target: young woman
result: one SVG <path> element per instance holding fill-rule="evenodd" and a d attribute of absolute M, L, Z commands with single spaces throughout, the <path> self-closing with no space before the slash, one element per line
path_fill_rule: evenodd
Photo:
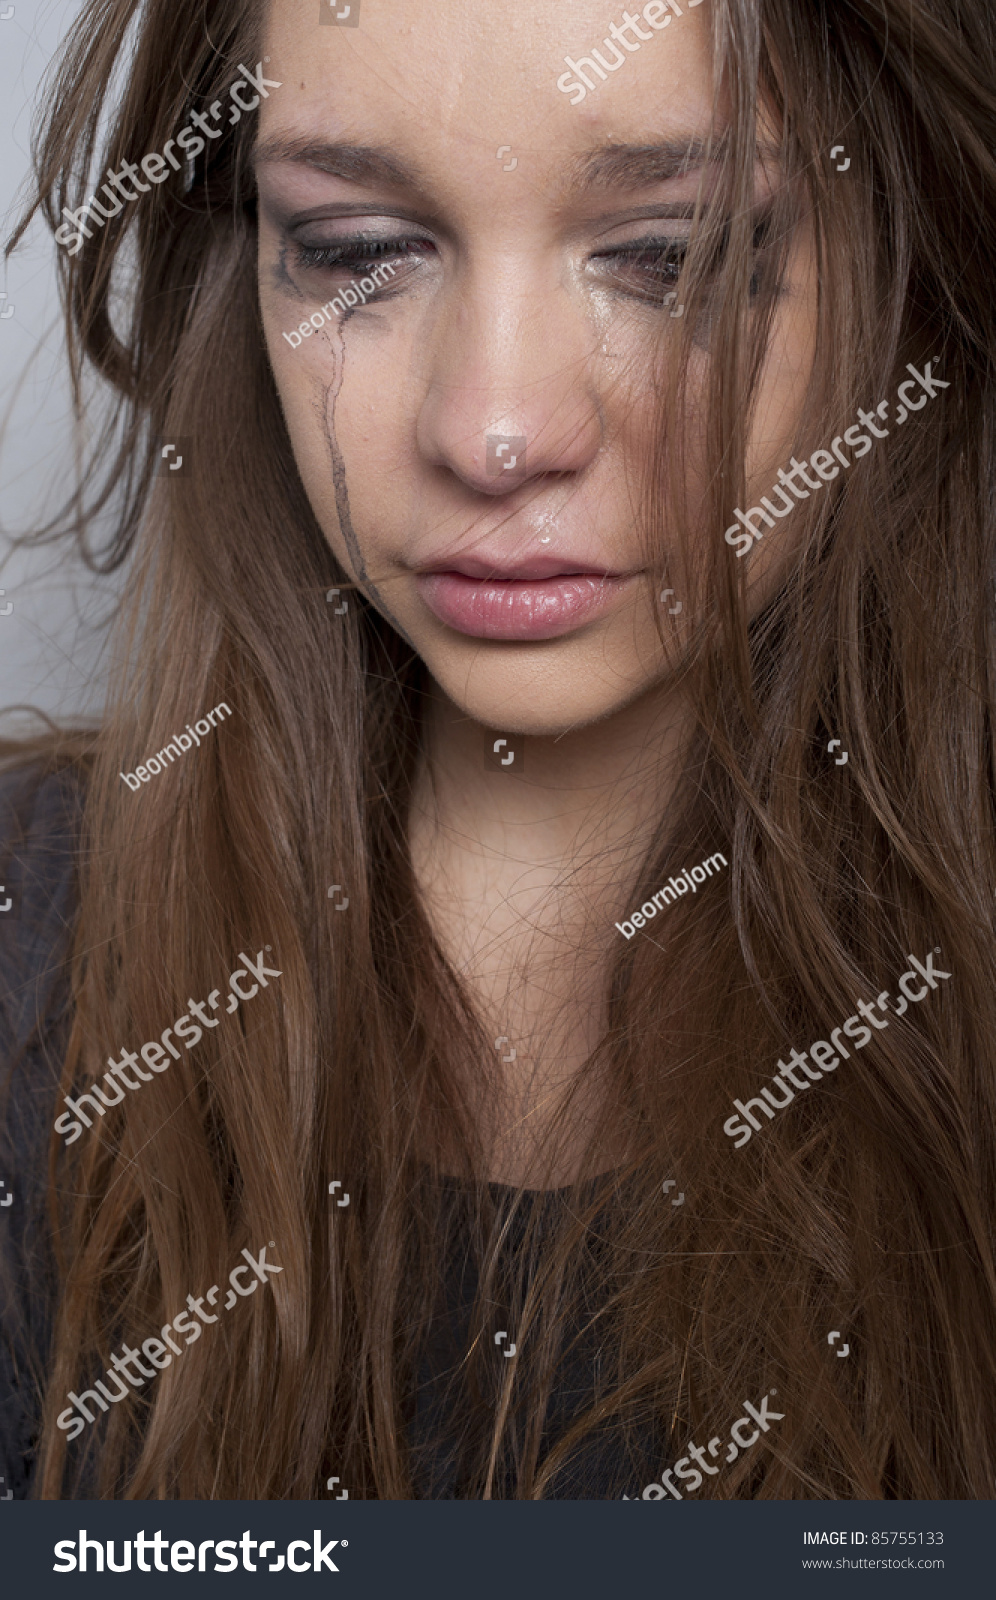
<path fill-rule="evenodd" d="M 84 9 L 66 47 L 37 149 L 39 205 L 57 233 L 76 379 L 97 372 L 112 392 L 76 530 L 113 506 L 117 533 L 95 562 L 128 565 L 113 694 L 99 729 L 8 745 L 2 872 L 20 919 L 3 923 L 8 1286 L 3 1475 L 18 1495 L 241 1498 L 378 1497 L 968 1498 L 990 1496 L 996 1470 L 994 805 L 992 256 L 996 210 L 996 20 L 985 1 L 654 0 L 636 13 L 512 0 L 492 22 L 462 0 L 370 0 L 356 13 L 236 0 L 103 0 Z"/>

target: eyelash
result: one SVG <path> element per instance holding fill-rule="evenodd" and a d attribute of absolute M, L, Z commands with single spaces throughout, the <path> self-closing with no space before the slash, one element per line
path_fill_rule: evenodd
<path fill-rule="evenodd" d="M 430 242 L 422 239 L 399 238 L 368 240 L 344 240 L 340 243 L 324 246 L 297 245 L 297 263 L 300 268 L 308 270 L 334 270 L 341 267 L 360 268 L 370 263 L 410 255 L 426 248 Z"/>
<path fill-rule="evenodd" d="M 689 241 L 683 238 L 657 239 L 650 238 L 597 254 L 593 260 L 621 264 L 622 268 L 639 271 L 644 281 L 634 290 L 639 298 L 661 303 L 667 290 L 676 284 L 688 253 Z"/>
<path fill-rule="evenodd" d="M 334 271 L 338 269 L 358 271 L 373 262 L 423 253 L 430 242 L 426 240 L 402 237 L 394 239 L 348 240 L 324 246 L 297 245 L 296 250 L 297 265 L 302 270 Z M 646 275 L 645 285 L 637 292 L 645 299 L 660 299 L 668 286 L 676 281 L 688 248 L 687 240 L 672 239 L 660 240 L 649 239 L 605 253 L 595 259 L 626 263 L 633 267 L 642 268 Z"/>
<path fill-rule="evenodd" d="M 643 284 L 626 288 L 619 286 L 619 291 L 650 302 L 662 303 L 666 293 L 678 280 L 690 247 L 689 238 L 674 237 L 639 240 L 593 256 L 592 260 L 619 264 L 642 273 Z M 347 239 L 325 246 L 296 245 L 296 261 L 299 269 L 333 271 L 340 269 L 360 271 L 372 262 L 423 254 L 433 247 L 430 240 L 418 237 L 405 236 L 391 239 Z M 761 254 L 767 241 L 767 224 L 760 220 L 754 234 L 755 255 Z M 755 298 L 760 289 L 759 268 L 755 268 L 750 285 L 751 298 Z"/>
<path fill-rule="evenodd" d="M 690 240 L 686 237 L 655 239 L 651 238 L 602 253 L 593 259 L 625 263 L 631 268 L 643 268 L 644 284 L 635 290 L 622 290 L 652 302 L 663 303 L 666 292 L 676 284 L 689 253 Z M 751 300 L 757 300 L 763 285 L 764 257 L 771 244 L 771 230 L 770 217 L 759 217 L 753 232 L 754 267 L 749 286 Z M 717 263 L 717 267 L 726 255 L 728 239 L 724 233 Z"/>

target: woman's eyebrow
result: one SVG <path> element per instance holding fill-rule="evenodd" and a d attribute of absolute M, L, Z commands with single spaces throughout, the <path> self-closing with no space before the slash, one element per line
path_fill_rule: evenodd
<path fill-rule="evenodd" d="M 568 193 L 606 187 L 637 188 L 683 176 L 706 164 L 718 164 L 728 154 L 728 142 L 724 136 L 710 142 L 701 137 L 681 138 L 646 144 L 605 144 L 575 159 L 570 165 L 565 186 Z M 756 148 L 757 160 L 766 166 L 777 164 L 780 154 L 778 146 L 759 142 Z"/>
<path fill-rule="evenodd" d="M 254 161 L 257 166 L 265 162 L 286 162 L 313 167 L 330 174 L 357 182 L 387 183 L 399 187 L 422 188 L 426 178 L 414 168 L 386 150 L 378 147 L 323 140 L 307 136 L 277 135 L 260 141 L 254 152 Z"/>
<path fill-rule="evenodd" d="M 702 137 L 680 138 L 645 144 L 603 144 L 570 160 L 561 187 L 565 197 L 604 188 L 635 189 L 681 177 L 707 164 L 718 165 L 729 152 L 725 134 L 710 142 Z M 386 148 L 343 141 L 329 141 L 307 135 L 276 134 L 259 142 L 254 153 L 254 165 L 282 162 L 305 166 L 357 183 L 380 184 L 426 193 L 432 187 L 428 175 Z M 756 147 L 756 160 L 768 170 L 779 165 L 781 153 L 776 145 L 759 142 Z"/>

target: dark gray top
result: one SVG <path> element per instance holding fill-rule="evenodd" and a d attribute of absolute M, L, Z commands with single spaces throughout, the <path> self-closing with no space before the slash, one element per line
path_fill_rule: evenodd
<path fill-rule="evenodd" d="M 67 961 L 76 902 L 75 869 L 81 798 L 78 782 L 68 770 L 39 783 L 33 773 L 21 772 L 0 776 L 0 1183 L 0 1310 L 3 1320 L 0 1366 L 0 1495 L 24 1498 L 31 1494 L 40 1389 L 50 1335 L 54 1273 L 45 1214 L 47 1155 L 55 1095 L 69 1023 Z"/>
<path fill-rule="evenodd" d="M 69 770 L 39 782 L 29 771 L 0 776 L 0 1094 L 0 1497 L 30 1498 L 34 1490 L 34 1451 L 55 1295 L 55 1279 L 45 1207 L 49 1136 L 70 1020 L 68 959 L 76 904 L 76 865 L 82 797 L 78 778 Z M 415 1498 L 465 1498 L 469 1461 L 461 1458 L 453 1425 L 455 1406 L 467 1416 L 467 1396 L 460 1391 L 476 1285 L 466 1190 L 452 1181 L 444 1194 L 447 1264 L 437 1312 L 426 1333 L 409 1407 L 409 1436 Z M 548 1499 L 635 1497 L 666 1464 L 663 1442 L 649 1426 L 640 1430 L 637 1444 L 611 1426 L 589 1438 L 547 1488 Z M 567 1354 L 558 1370 L 544 1425 L 544 1447 L 553 1443 L 588 1402 L 603 1355 L 597 1334 L 580 1323 L 564 1329 Z M 493 1496 L 501 1498 L 514 1494 L 514 1466 L 500 1464 Z M 512 1222 L 506 1247 L 512 1257 L 520 1248 L 526 1223 L 521 1207 Z M 524 1205 L 556 1208 L 562 1202 L 557 1193 L 527 1197 Z M 84 1471 L 77 1497 L 86 1499 L 92 1475 Z M 477 1399 L 483 1438 L 489 1409 Z"/>

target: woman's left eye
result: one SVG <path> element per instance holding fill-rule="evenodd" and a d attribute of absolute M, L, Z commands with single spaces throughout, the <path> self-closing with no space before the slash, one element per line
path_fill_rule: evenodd
<path fill-rule="evenodd" d="M 657 305 L 662 305 L 667 294 L 675 288 L 688 251 L 688 239 L 647 239 L 599 253 L 590 259 L 602 267 L 602 276 L 614 281 L 614 287 Z"/>
<path fill-rule="evenodd" d="M 296 244 L 296 264 L 300 269 L 329 271 L 344 270 L 352 273 L 363 272 L 372 264 L 402 261 L 427 253 L 432 247 L 429 240 L 408 237 L 391 239 L 345 240 L 339 242 L 313 246 L 300 243 Z"/>

